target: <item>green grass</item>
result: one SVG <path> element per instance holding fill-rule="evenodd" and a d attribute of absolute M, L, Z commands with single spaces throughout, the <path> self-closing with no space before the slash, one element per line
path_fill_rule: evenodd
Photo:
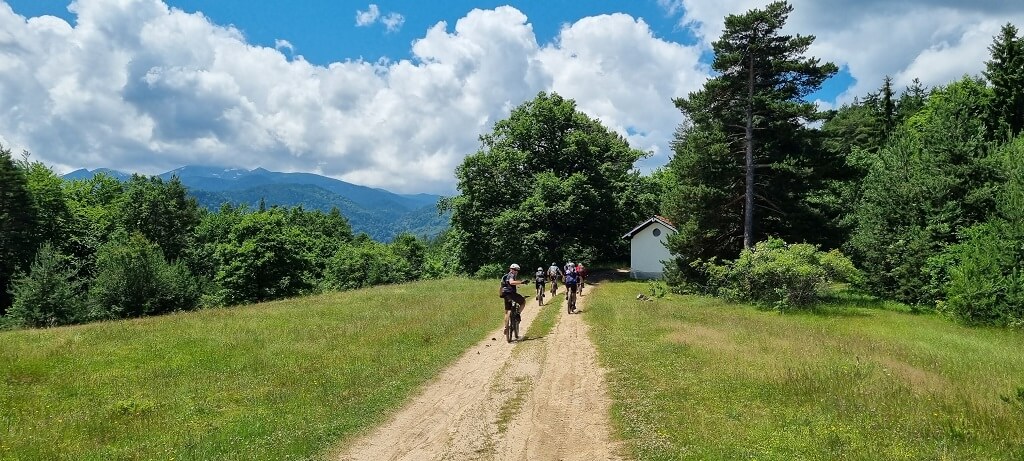
<path fill-rule="evenodd" d="M 821 459 L 888 460 L 911 459 L 1024 459 L 1024 332 L 962 327 L 934 315 L 920 315 L 861 307 L 866 303 L 851 303 L 850 307 L 832 306 L 815 314 L 781 314 L 694 296 L 674 296 L 649 302 L 635 300 L 637 293 L 647 293 L 648 284 L 632 282 L 605 282 L 588 304 L 587 315 L 602 363 L 609 369 L 614 425 L 637 459 L 757 459 L 762 460 Z"/>
<path fill-rule="evenodd" d="M 447 279 L 329 294 L 244 307 L 42 330 L 0 332 L 0 459 L 65 459 L 88 460 L 149 459 L 209 459 L 270 460 L 319 458 L 357 433 L 379 424 L 415 390 L 501 322 L 500 300 L 494 295 L 494 281 Z"/>
<path fill-rule="evenodd" d="M 564 307 L 562 304 L 564 300 L 564 288 L 559 293 L 552 297 L 549 290 L 545 296 L 545 305 L 539 307 L 540 310 L 527 331 L 525 337 L 532 338 L 540 338 L 545 336 L 550 333 L 558 319 L 558 315 Z M 537 308 L 535 305 L 530 308 Z"/>

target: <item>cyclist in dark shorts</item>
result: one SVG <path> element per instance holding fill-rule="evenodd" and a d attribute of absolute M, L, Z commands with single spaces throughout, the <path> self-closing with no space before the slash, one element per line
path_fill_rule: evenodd
<path fill-rule="evenodd" d="M 507 335 L 507 332 L 509 324 L 510 312 L 512 309 L 512 301 L 516 302 L 520 307 L 520 312 L 525 304 L 525 298 L 516 291 L 516 286 L 529 283 L 529 280 L 516 280 L 520 266 L 517 264 L 511 264 L 509 268 L 509 272 L 502 277 L 501 284 L 501 292 L 504 303 L 505 312 L 504 319 L 504 327 L 505 329 L 503 334 Z"/>

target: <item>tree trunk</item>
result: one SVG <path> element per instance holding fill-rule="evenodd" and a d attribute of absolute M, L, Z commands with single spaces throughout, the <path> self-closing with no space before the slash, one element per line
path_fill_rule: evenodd
<path fill-rule="evenodd" d="M 753 57 L 751 54 L 748 70 L 748 96 L 746 112 L 745 160 L 746 171 L 745 188 L 744 233 L 743 241 L 744 249 L 750 249 L 753 245 L 754 188 L 755 178 L 753 150 L 753 108 L 754 86 L 754 68 Z"/>

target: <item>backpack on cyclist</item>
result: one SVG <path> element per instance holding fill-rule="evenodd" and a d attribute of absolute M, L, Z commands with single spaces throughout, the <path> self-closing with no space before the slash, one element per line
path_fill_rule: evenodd
<path fill-rule="evenodd" d="M 574 285 L 578 283 L 578 273 L 574 270 L 567 270 L 565 274 L 565 278 L 564 283 L 567 285 Z"/>

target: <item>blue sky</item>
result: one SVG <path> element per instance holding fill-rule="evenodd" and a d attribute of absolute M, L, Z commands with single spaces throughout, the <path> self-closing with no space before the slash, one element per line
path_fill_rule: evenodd
<path fill-rule="evenodd" d="M 479 147 L 477 137 L 515 106 L 543 91 L 555 91 L 576 101 L 579 108 L 627 137 L 631 144 L 652 154 L 637 166 L 644 172 L 667 163 L 672 132 L 683 119 L 670 100 L 699 88 L 708 75 L 711 42 L 719 37 L 723 16 L 763 6 L 768 0 L 494 1 L 393 2 L 185 0 L 0 0 L 0 89 L 0 145 L 26 151 L 60 171 L 104 167 L 153 174 L 189 164 L 315 172 L 357 183 L 404 192 L 453 193 L 455 165 Z M 992 37 L 1008 21 L 1024 26 L 1024 2 L 933 0 L 792 0 L 795 10 L 786 26 L 789 32 L 818 36 L 809 54 L 840 64 L 842 72 L 811 98 L 827 109 L 876 89 L 884 75 L 893 75 L 898 89 L 917 77 L 931 87 L 982 69 Z"/>

